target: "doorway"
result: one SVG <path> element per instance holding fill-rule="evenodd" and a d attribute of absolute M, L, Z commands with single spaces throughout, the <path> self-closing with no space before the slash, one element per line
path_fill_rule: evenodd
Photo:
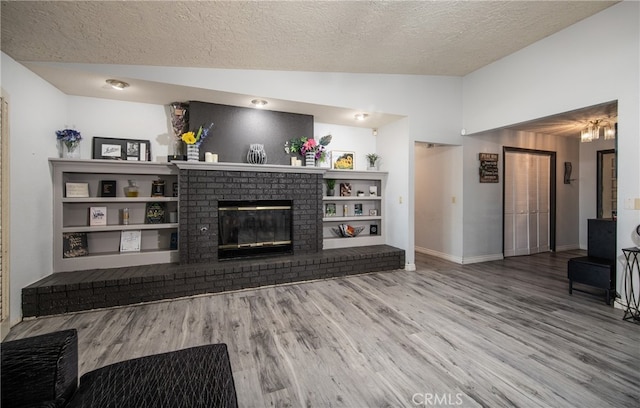
<path fill-rule="evenodd" d="M 503 220 L 503 253 L 505 257 L 527 255 L 555 250 L 555 165 L 556 161 L 555 152 L 504 147 Z"/>

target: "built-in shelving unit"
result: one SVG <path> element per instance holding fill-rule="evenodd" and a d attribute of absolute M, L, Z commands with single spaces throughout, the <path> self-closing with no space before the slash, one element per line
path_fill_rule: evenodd
<path fill-rule="evenodd" d="M 371 171 L 329 170 L 323 174 L 324 179 L 332 179 L 336 181 L 333 195 L 328 197 L 326 182 L 323 188 L 323 248 L 327 249 L 385 244 L 383 219 L 384 221 L 384 194 L 387 176 L 387 172 Z M 356 237 L 343 238 L 338 235 L 337 228 L 342 224 L 347 224 L 354 227 L 364 227 L 363 231 Z M 341 195 L 341 187 L 344 183 L 350 186 L 350 196 Z M 371 193 L 371 187 L 374 187 L 375 193 Z M 357 192 L 361 192 L 360 197 Z"/>
<path fill-rule="evenodd" d="M 177 239 L 178 221 L 178 197 L 173 194 L 177 191 L 178 169 L 171 163 L 129 162 L 106 160 L 90 160 L 50 159 L 53 179 L 53 258 L 54 272 L 94 269 L 177 262 L 179 258 L 177 249 L 172 249 L 172 239 Z M 86 240 L 87 255 L 64 257 L 65 242 L 71 233 Z M 123 231 L 140 231 L 140 251 L 120 252 L 120 244 Z M 79 183 L 88 185 L 89 197 L 66 197 L 66 183 Z M 91 207 L 106 207 L 106 225 L 90 225 L 89 212 Z M 165 215 L 162 220 L 151 223 L 147 221 L 147 206 L 151 203 L 160 203 Z M 115 181 L 115 197 L 102 197 L 100 187 L 101 181 Z M 138 197 L 126 197 L 124 189 L 130 180 L 134 180 L 139 189 Z M 152 183 L 159 180 L 164 181 L 164 196 L 152 196 Z M 128 223 L 124 224 L 122 211 L 126 208 L 129 214 Z"/>

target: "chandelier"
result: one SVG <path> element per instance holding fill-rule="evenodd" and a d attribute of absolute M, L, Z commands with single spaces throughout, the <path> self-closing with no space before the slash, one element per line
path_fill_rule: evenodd
<path fill-rule="evenodd" d="M 616 135 L 615 125 L 607 119 L 597 119 L 589 121 L 587 126 L 581 131 L 581 142 L 590 142 L 594 140 L 598 140 L 600 138 L 601 128 L 602 130 L 604 140 L 610 140 L 615 139 Z"/>

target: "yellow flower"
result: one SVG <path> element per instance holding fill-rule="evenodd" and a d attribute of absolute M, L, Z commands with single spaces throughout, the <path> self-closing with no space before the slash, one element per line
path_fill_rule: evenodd
<path fill-rule="evenodd" d="M 187 144 L 195 144 L 196 142 L 196 138 L 194 132 L 190 131 L 191 132 L 187 132 L 182 135 L 182 140 Z"/>

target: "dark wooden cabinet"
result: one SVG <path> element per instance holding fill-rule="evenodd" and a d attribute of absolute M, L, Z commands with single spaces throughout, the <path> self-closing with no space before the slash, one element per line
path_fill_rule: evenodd
<path fill-rule="evenodd" d="M 569 292 L 571 294 L 573 290 L 585 291 L 574 287 L 574 283 L 584 284 L 596 288 L 603 289 L 605 292 L 606 303 L 610 304 L 612 296 L 615 299 L 616 271 L 616 221 L 609 219 L 588 219 L 588 253 L 586 257 L 580 257 L 569 259 L 568 266 Z"/>

